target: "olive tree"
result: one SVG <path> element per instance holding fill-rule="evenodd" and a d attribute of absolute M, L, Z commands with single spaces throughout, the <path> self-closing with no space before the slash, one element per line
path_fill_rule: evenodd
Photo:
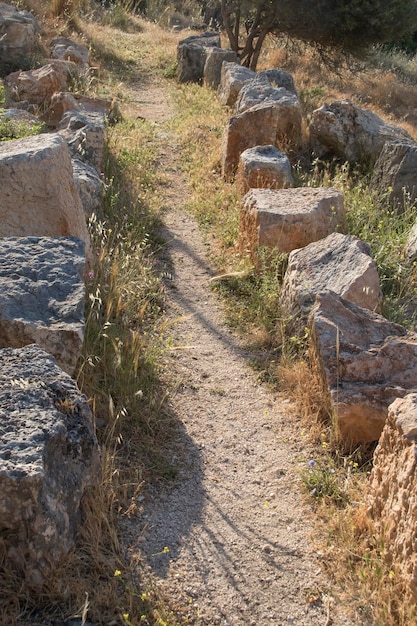
<path fill-rule="evenodd" d="M 230 47 L 237 52 L 243 65 L 255 69 L 264 40 L 268 34 L 285 35 L 323 47 L 339 49 L 355 54 L 373 44 L 398 41 L 417 30 L 417 0 L 221 0 L 223 24 L 229 39 Z"/>

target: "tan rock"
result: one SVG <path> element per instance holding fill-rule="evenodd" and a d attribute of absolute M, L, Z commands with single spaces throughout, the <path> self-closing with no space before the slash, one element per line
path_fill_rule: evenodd
<path fill-rule="evenodd" d="M 374 523 L 375 536 L 384 544 L 384 557 L 398 580 L 404 582 L 411 602 L 417 602 L 417 553 L 415 544 L 417 517 L 417 474 L 415 470 L 417 455 L 417 394 L 413 393 L 395 401 L 388 407 L 388 417 L 383 431 L 374 455 L 374 463 L 369 482 L 367 501 L 368 513 Z"/>
<path fill-rule="evenodd" d="M 59 36 L 51 40 L 51 57 L 55 59 L 59 59 L 72 62 L 82 67 L 88 67 L 89 63 L 89 50 L 84 46 L 68 38 Z"/>
<path fill-rule="evenodd" d="M 72 80 L 77 74 L 77 67 L 73 62 L 56 60 L 35 70 L 15 72 L 6 77 L 6 82 L 14 94 L 15 99 L 20 100 L 25 100 L 32 104 L 42 105 L 49 104 L 54 93 L 58 92 L 67 91 Z"/>
<path fill-rule="evenodd" d="M 56 128 L 59 123 L 66 112 L 73 110 L 80 110 L 80 107 L 73 94 L 66 92 L 60 92 L 54 94 L 51 98 L 50 105 L 46 111 L 42 116 L 42 119 L 47 123 L 48 127 Z"/>
<path fill-rule="evenodd" d="M 248 251 L 251 256 L 255 256 L 257 247 L 276 247 L 280 252 L 290 252 L 295 249 L 303 247 L 314 241 L 321 239 L 338 229 L 344 222 L 345 211 L 343 194 L 333 188 L 297 188 L 280 190 L 252 189 L 244 197 L 240 215 L 239 242 L 240 249 Z"/>
<path fill-rule="evenodd" d="M 257 146 L 246 150 L 240 155 L 237 176 L 237 181 L 242 193 L 246 193 L 249 189 L 254 188 L 281 189 L 291 187 L 293 183 L 291 171 L 291 165 L 287 156 L 281 152 L 274 146 Z"/>
<path fill-rule="evenodd" d="M 343 298 L 364 308 L 379 312 L 382 304 L 382 294 L 376 264 L 372 257 L 369 245 L 363 242 L 359 238 L 338 233 L 334 233 L 321 240 L 314 242 L 303 248 L 292 251 L 289 256 L 288 265 L 281 292 L 280 299 L 282 308 L 288 318 L 299 318 L 301 323 L 305 326 L 305 319 L 314 303 L 317 294 L 326 291 L 332 291 Z"/>
<path fill-rule="evenodd" d="M 64 140 L 55 134 L 42 134 L 36 136 L 0 143 L 0 237 L 21 236 L 74 236 L 84 240 L 87 258 L 91 260 L 90 241 L 83 207 L 74 183 L 70 153 Z"/>
<path fill-rule="evenodd" d="M 222 104 L 232 107 L 234 106 L 238 97 L 240 91 L 245 83 L 253 79 L 256 75 L 256 73 L 248 68 L 244 67 L 237 63 L 224 61 L 222 65 L 220 83 L 218 89 L 218 95 Z"/>
<path fill-rule="evenodd" d="M 20 11 L 13 6 L 4 3 L 0 3 L 0 59 L 7 62 L 14 61 L 34 50 L 36 45 L 37 37 L 40 31 L 40 27 L 35 17 L 27 11 Z"/>
<path fill-rule="evenodd" d="M 225 61 L 229 62 L 238 63 L 238 56 L 233 50 L 214 47 L 206 49 L 206 59 L 204 67 L 203 76 L 204 84 L 214 89 L 218 89 L 221 79 L 221 74 L 222 66 Z"/>
<path fill-rule="evenodd" d="M 385 423 L 388 407 L 395 399 L 404 397 L 407 393 L 417 391 L 417 334 L 408 333 L 403 327 L 388 321 L 384 317 L 345 300 L 330 291 L 319 295 L 309 317 L 310 353 L 313 369 L 322 385 L 325 402 L 342 440 L 353 444 L 378 440 Z"/>

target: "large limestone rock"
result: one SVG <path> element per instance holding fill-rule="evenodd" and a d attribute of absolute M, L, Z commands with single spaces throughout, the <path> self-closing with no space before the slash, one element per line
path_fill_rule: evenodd
<path fill-rule="evenodd" d="M 203 74 L 204 84 L 216 90 L 219 86 L 221 79 L 221 74 L 222 66 L 225 61 L 234 63 L 238 63 L 237 53 L 230 49 L 225 49 L 214 47 L 206 49 L 206 59 Z"/>
<path fill-rule="evenodd" d="M 297 124 L 301 125 L 301 108 L 298 98 L 293 92 L 289 91 L 284 87 L 279 87 L 269 81 L 266 74 L 262 73 L 243 85 L 236 102 L 236 113 L 242 113 L 254 106 L 263 103 L 273 103 L 282 108 L 283 112 L 287 115 L 291 114 L 297 120 Z"/>
<path fill-rule="evenodd" d="M 240 91 L 245 83 L 253 79 L 256 75 L 256 73 L 248 68 L 244 67 L 237 63 L 224 61 L 222 65 L 221 72 L 220 84 L 218 88 L 218 96 L 221 103 L 230 107 L 234 107 Z"/>
<path fill-rule="evenodd" d="M 82 350 L 84 335 L 84 310 L 85 288 L 83 278 L 85 261 L 84 244 L 81 240 L 73 238 L 52 238 L 25 237 L 21 238 L 0 238 L 0 256 L 2 260 L 0 267 L 0 348 L 19 348 L 35 342 L 46 351 L 54 356 L 59 366 L 69 374 L 73 375 Z"/>
<path fill-rule="evenodd" d="M 177 49 L 177 59 L 178 67 L 177 78 L 180 83 L 194 82 L 198 83 L 203 81 L 204 69 L 208 48 L 215 47 L 221 48 L 220 35 L 212 32 L 206 32 L 199 35 L 191 36 L 179 42 Z"/>
<path fill-rule="evenodd" d="M 225 178 L 230 178 L 234 175 L 239 162 L 240 155 L 246 149 L 262 145 L 273 145 L 279 148 L 282 152 L 296 154 L 299 150 L 301 138 L 301 117 L 299 108 L 293 106 L 284 95 L 282 100 L 274 102 L 268 101 L 254 106 L 230 118 L 224 133 L 222 148 L 222 173 Z M 290 93 L 283 90 L 286 94 Z"/>
<path fill-rule="evenodd" d="M 26 101 L 32 104 L 45 106 L 49 104 L 53 95 L 57 92 L 67 91 L 72 81 L 77 76 L 77 67 L 74 63 L 67 61 L 55 60 L 35 70 L 14 72 L 6 78 L 6 83 L 12 91 L 16 100 Z"/>
<path fill-rule="evenodd" d="M 85 162 L 93 167 L 98 171 L 102 171 L 105 140 L 105 118 L 102 112 L 80 111 L 68 111 L 63 117 L 57 128 L 59 135 L 66 140 L 72 156 Z"/>
<path fill-rule="evenodd" d="M 52 39 L 51 44 L 51 58 L 55 59 L 59 59 L 72 62 L 78 65 L 82 68 L 88 68 L 89 64 L 89 50 L 84 46 L 66 37 L 59 36 Z"/>
<path fill-rule="evenodd" d="M 74 236 L 85 242 L 87 259 L 91 257 L 90 241 L 83 209 L 74 181 L 70 154 L 64 140 L 55 134 L 42 134 L 36 136 L 0 143 L 0 237 L 48 236 L 53 237 Z"/>
<path fill-rule="evenodd" d="M 0 532 L 7 558 L 25 577 L 30 585 L 40 584 L 44 576 L 57 561 L 71 549 L 80 523 L 80 506 L 86 490 L 96 484 L 100 471 L 100 454 L 92 423 L 92 415 L 86 398 L 80 394 L 73 380 L 59 369 L 52 357 L 34 344 L 17 350 L 5 349 L 0 351 L 0 427 L 2 434 L 0 441 Z"/>
<path fill-rule="evenodd" d="M 103 199 L 104 183 L 98 174 L 96 169 L 89 165 L 77 159 L 72 160 L 74 176 L 74 181 L 77 189 L 87 218 L 89 218 L 94 214 L 101 215 L 103 212 Z"/>
<path fill-rule="evenodd" d="M 417 197 L 417 142 L 407 141 L 409 142 L 394 141 L 386 142 L 375 164 L 371 179 L 371 187 L 381 194 L 388 194 L 390 200 L 397 202 L 397 208 L 401 209 L 407 203 L 412 204 Z"/>
<path fill-rule="evenodd" d="M 81 109 L 80 105 L 73 94 L 69 92 L 56 92 L 51 98 L 49 106 L 42 115 L 42 120 L 45 121 L 50 129 L 55 129 L 61 121 L 64 115 L 69 111 L 76 111 Z"/>
<path fill-rule="evenodd" d="M 356 237 L 334 232 L 325 238 L 310 244 L 303 248 L 292 251 L 289 256 L 288 265 L 283 284 L 280 298 L 282 309 L 287 317 L 299 321 L 305 327 L 305 320 L 313 305 L 317 294 L 326 291 L 332 291 L 342 297 L 364 308 L 379 312 L 382 304 L 382 294 L 376 265 L 372 257 L 369 245 Z"/>
<path fill-rule="evenodd" d="M 352 104 L 348 99 L 325 105 L 313 112 L 310 128 L 310 135 L 312 147 L 317 156 L 322 156 L 329 153 L 351 163 L 362 162 L 374 164 L 387 141 L 398 141 L 413 142 L 411 136 L 401 128 L 388 124 L 371 111 L 361 109 Z"/>
<path fill-rule="evenodd" d="M 30 13 L 26 11 L 19 11 L 13 6 L 8 5 L 4 3 L 0 3 L 0 60 L 8 62 L 15 61 L 19 58 L 33 51 L 36 45 L 37 36 L 40 31 L 40 27 L 35 17 Z"/>
<path fill-rule="evenodd" d="M 237 176 L 237 180 L 241 190 L 245 194 L 250 188 L 257 188 L 280 189 L 291 187 L 293 183 L 290 161 L 287 156 L 278 150 L 275 146 L 257 146 L 246 150 L 240 155 Z"/>
<path fill-rule="evenodd" d="M 407 332 L 403 327 L 388 321 L 384 317 L 343 299 L 330 291 L 318 295 L 309 319 L 311 362 L 321 384 L 329 413 L 333 418 L 341 439 L 353 444 L 378 440 L 385 423 L 388 407 L 396 398 L 401 398 L 410 392 L 417 392 L 417 335 Z"/>
<path fill-rule="evenodd" d="M 343 194 L 333 188 L 297 188 L 277 190 L 252 189 L 244 197 L 240 215 L 239 242 L 240 249 L 248 252 L 253 258 L 258 247 L 274 247 L 285 253 L 305 246 L 312 242 L 323 238 L 335 231 L 344 223 L 345 215 Z"/>
<path fill-rule="evenodd" d="M 369 482 L 367 501 L 368 514 L 374 524 L 373 532 L 384 546 L 384 557 L 388 565 L 394 572 L 396 579 L 404 583 L 409 602 L 417 603 L 417 552 L 415 548 L 417 516 L 417 477 L 416 470 L 417 420 L 417 394 L 411 394 L 396 400 L 389 407 L 386 423 L 374 455 L 374 462 Z"/>

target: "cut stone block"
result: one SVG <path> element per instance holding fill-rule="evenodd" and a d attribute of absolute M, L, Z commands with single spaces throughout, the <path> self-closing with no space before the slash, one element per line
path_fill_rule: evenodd
<path fill-rule="evenodd" d="M 74 181 L 70 154 L 64 139 L 54 134 L 42 134 L 12 141 L 0 143 L 0 237 L 21 236 L 48 236 L 52 237 L 73 236 L 83 240 L 85 244 L 87 259 L 91 259 L 90 240 L 83 208 Z"/>
<path fill-rule="evenodd" d="M 390 200 L 397 203 L 397 209 L 402 210 L 405 204 L 412 204 L 417 197 L 417 142 L 408 142 L 390 141 L 385 143 L 373 169 L 371 180 L 371 187 L 381 194 L 387 194 Z"/>
<path fill-rule="evenodd" d="M 372 257 L 369 245 L 356 237 L 337 233 L 333 233 L 325 238 L 310 244 L 303 248 L 292 251 L 289 256 L 288 265 L 283 284 L 280 297 L 281 306 L 286 316 L 304 327 L 308 315 L 318 293 L 326 291 L 331 291 L 348 300 L 364 308 L 379 312 L 382 304 L 382 294 L 376 264 Z"/>
<path fill-rule="evenodd" d="M 396 579 L 402 582 L 405 587 L 407 600 L 415 604 L 417 600 L 417 553 L 415 548 L 417 516 L 417 475 L 415 469 L 416 463 L 417 427 L 417 394 L 409 394 L 405 398 L 396 400 L 388 407 L 388 417 L 373 458 L 373 465 L 367 490 L 367 512 L 374 525 L 373 532 L 384 547 L 384 558 L 388 567 L 395 572 Z"/>
<path fill-rule="evenodd" d="M 92 166 L 98 171 L 102 171 L 105 140 L 105 117 L 102 112 L 82 111 L 68 111 L 57 126 L 58 134 L 66 140 L 72 156 Z"/>
<path fill-rule="evenodd" d="M 417 334 L 409 333 L 401 326 L 388 321 L 384 317 L 345 300 L 330 291 L 318 295 L 309 318 L 309 329 L 310 353 L 312 366 L 323 389 L 323 397 L 327 399 L 327 408 L 343 441 L 351 444 L 378 441 L 384 426 L 389 405 L 397 398 L 401 398 L 411 392 L 417 392 Z"/>
<path fill-rule="evenodd" d="M 240 156 L 237 177 L 238 184 L 242 192 L 246 193 L 249 189 L 254 188 L 281 189 L 291 187 L 293 183 L 291 171 L 291 165 L 287 156 L 278 150 L 275 146 L 269 145 L 265 146 L 258 146 L 245 150 Z"/>
<path fill-rule="evenodd" d="M 244 67 L 237 63 L 224 61 L 222 65 L 220 83 L 218 90 L 218 95 L 221 103 L 230 107 L 234 107 L 240 91 L 245 83 L 253 79 L 256 75 L 256 73 L 248 68 Z"/>
<path fill-rule="evenodd" d="M 40 25 L 34 16 L 27 11 L 19 11 L 13 6 L 4 3 L 0 3 L 0 58 L 2 61 L 13 62 L 19 58 L 31 52 L 35 49 L 37 36 L 40 32 Z"/>
<path fill-rule="evenodd" d="M 236 114 L 242 113 L 254 106 L 264 103 L 274 103 L 278 105 L 282 108 L 283 114 L 289 115 L 288 111 L 295 109 L 299 118 L 299 123 L 301 123 L 301 107 L 297 96 L 292 91 L 288 91 L 285 87 L 278 87 L 269 81 L 266 74 L 264 73 L 258 75 L 253 79 L 245 83 L 239 93 L 236 103 Z M 292 117 L 296 114 L 292 111 Z"/>
<path fill-rule="evenodd" d="M 58 365 L 72 376 L 82 350 L 84 335 L 84 312 L 85 290 L 83 276 L 85 261 L 84 244 L 81 240 L 73 238 L 46 238 L 29 237 L 25 238 L 0 238 L 0 256 L 2 260 L 0 267 L 0 348 L 19 348 L 32 343 L 36 343 L 55 357 Z"/>
<path fill-rule="evenodd" d="M 203 75 L 205 85 L 217 90 L 221 80 L 221 74 L 222 66 L 225 61 L 229 62 L 238 63 L 238 56 L 233 50 L 214 47 L 207 49 Z"/>
<path fill-rule="evenodd" d="M 74 176 L 74 180 L 87 218 L 90 218 L 93 214 L 102 215 L 103 211 L 103 197 L 104 185 L 103 181 L 98 174 L 96 169 L 89 165 L 77 159 L 72 160 Z"/>
<path fill-rule="evenodd" d="M 203 81 L 204 69 L 208 48 L 215 47 L 221 48 L 220 37 L 218 34 L 211 32 L 206 32 L 199 35 L 191 36 L 179 42 L 177 49 L 177 57 L 178 69 L 177 78 L 180 83 L 194 82 L 198 83 Z"/>
<path fill-rule="evenodd" d="M 256 254 L 256 249 L 260 247 L 274 247 L 285 253 L 300 248 L 325 237 L 343 226 L 345 221 L 344 198 L 342 193 L 332 188 L 298 188 L 278 190 L 252 189 L 244 197 L 240 215 L 239 242 L 240 249 L 248 251 L 253 258 Z"/>
<path fill-rule="evenodd" d="M 80 504 L 87 490 L 97 483 L 100 473 L 100 454 L 92 423 L 92 416 L 87 400 L 79 391 L 74 381 L 59 369 L 53 358 L 35 344 L 17 350 L 5 349 L 0 351 L 0 428 L 2 435 L 0 441 L 0 530 L 7 557 L 16 569 L 25 576 L 29 585 L 39 585 L 51 567 L 71 549 L 80 523 Z"/>

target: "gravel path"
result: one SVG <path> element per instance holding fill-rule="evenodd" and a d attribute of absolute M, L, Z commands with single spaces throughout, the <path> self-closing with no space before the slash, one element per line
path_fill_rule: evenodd
<path fill-rule="evenodd" d="M 312 528 L 308 509 L 300 494 L 299 467 L 307 461 L 304 442 L 290 418 L 288 401 L 260 384 L 248 364 L 251 355 L 242 348 L 239 341 L 225 325 L 221 303 L 211 288 L 212 271 L 207 260 L 208 245 L 203 240 L 193 219 L 181 211 L 186 185 L 175 163 L 175 151 L 167 147 L 160 160 L 170 180 L 166 192 L 165 238 L 170 275 L 167 285 L 168 316 L 175 321 L 170 332 L 174 341 L 167 367 L 173 386 L 170 402 L 178 423 L 171 461 L 178 468 L 178 477 L 168 484 L 150 485 L 144 494 L 143 513 L 138 526 L 130 530 L 131 536 L 140 536 L 140 543 L 130 547 L 140 551 L 160 587 L 172 597 L 190 606 L 191 624 L 237 626 L 354 624 L 349 618 L 335 614 L 335 607 L 310 537 Z M 146 98 L 138 98 L 138 114 L 159 124 L 169 115 L 169 105 L 161 106 L 161 85 L 154 90 L 148 85 Z"/>

